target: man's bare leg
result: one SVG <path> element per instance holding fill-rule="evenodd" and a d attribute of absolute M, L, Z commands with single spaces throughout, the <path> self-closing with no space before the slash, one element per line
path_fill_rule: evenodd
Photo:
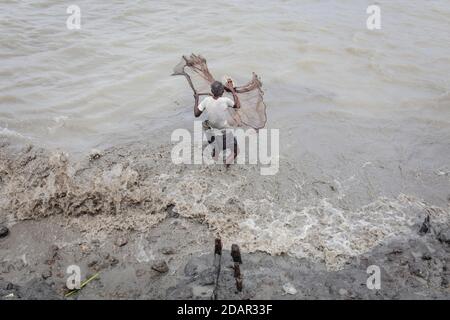
<path fill-rule="evenodd" d="M 232 150 L 230 154 L 226 159 L 225 163 L 227 167 L 228 168 L 234 161 L 238 155 L 239 153 L 239 149 L 236 141 L 234 141 L 234 150 Z"/>

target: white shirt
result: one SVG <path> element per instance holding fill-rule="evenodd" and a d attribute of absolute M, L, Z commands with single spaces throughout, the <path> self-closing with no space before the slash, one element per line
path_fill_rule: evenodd
<path fill-rule="evenodd" d="M 222 97 L 215 99 L 211 97 L 207 97 L 199 104 L 198 109 L 203 112 L 206 109 L 208 120 L 211 126 L 216 129 L 224 129 L 231 128 L 227 120 L 230 118 L 230 114 L 228 108 L 232 107 L 235 105 L 234 101 L 227 97 Z"/>

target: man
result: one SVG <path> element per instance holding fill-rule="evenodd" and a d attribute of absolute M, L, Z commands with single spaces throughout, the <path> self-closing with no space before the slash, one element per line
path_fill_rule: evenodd
<path fill-rule="evenodd" d="M 232 128 L 228 120 L 230 117 L 230 113 L 228 108 L 240 108 L 240 103 L 234 88 L 233 81 L 228 79 L 226 88 L 233 96 L 234 101 L 228 98 L 223 96 L 225 88 L 221 82 L 216 81 L 211 84 L 211 90 L 212 96 L 207 97 L 199 104 L 198 94 L 194 96 L 196 101 L 194 108 L 194 113 L 195 117 L 199 117 L 206 109 L 207 115 L 207 120 L 203 122 L 203 127 L 208 130 L 212 128 L 216 135 L 211 137 L 210 144 L 216 141 L 216 147 L 214 147 L 212 156 L 216 161 L 221 151 L 231 150 L 230 155 L 226 158 L 225 163 L 227 167 L 232 163 L 239 153 L 237 142 L 233 135 L 228 129 Z"/>

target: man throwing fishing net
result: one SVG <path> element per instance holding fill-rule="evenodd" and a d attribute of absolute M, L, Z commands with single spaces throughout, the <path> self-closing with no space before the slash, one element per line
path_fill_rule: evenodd
<path fill-rule="evenodd" d="M 233 128 L 229 122 L 229 112 L 228 108 L 240 108 L 240 104 L 239 99 L 236 93 L 231 79 L 227 79 L 227 89 L 233 96 L 233 100 L 227 97 L 223 97 L 225 89 L 224 85 L 220 82 L 216 81 L 211 84 L 211 90 L 212 96 L 205 97 L 202 102 L 198 103 L 199 99 L 196 97 L 196 102 L 194 106 L 194 113 L 195 117 L 199 117 L 205 110 L 207 113 L 207 119 L 203 123 L 203 128 L 208 133 L 208 141 L 210 144 L 215 143 L 212 154 L 213 158 L 217 161 L 220 152 L 229 150 L 231 151 L 225 161 L 225 165 L 230 165 L 237 156 L 239 151 L 236 139 L 230 130 L 227 130 Z"/>
<path fill-rule="evenodd" d="M 239 152 L 237 142 L 230 129 L 241 127 L 252 128 L 256 130 L 263 128 L 266 122 L 266 107 L 263 100 L 263 92 L 261 88 L 262 84 L 258 76 L 253 73 L 253 79 L 243 86 L 236 87 L 230 77 L 225 77 L 225 85 L 215 79 L 209 71 L 205 59 L 201 56 L 193 54 L 189 57 L 183 56 L 181 61 L 174 69 L 173 75 L 181 75 L 185 76 L 194 94 L 195 101 L 194 108 L 194 113 L 195 117 L 199 117 L 205 110 L 207 115 L 207 120 L 202 123 L 210 144 L 214 142 L 213 157 L 216 161 L 220 153 L 230 151 L 225 161 L 226 166 L 233 163 Z M 208 96 L 200 102 L 200 95 Z"/>

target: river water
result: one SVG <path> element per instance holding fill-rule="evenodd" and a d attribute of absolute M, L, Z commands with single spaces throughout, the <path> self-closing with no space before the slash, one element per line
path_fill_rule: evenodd
<path fill-rule="evenodd" d="M 279 1 L 260 0 L 215 2 L 211 1 L 73 1 L 81 10 L 81 30 L 69 30 L 66 26 L 68 2 L 59 1 L 4 1 L 0 2 L 0 139 L 61 149 L 76 154 L 85 154 L 92 148 L 103 148 L 129 142 L 144 141 L 156 145 L 169 145 L 173 128 L 193 128 L 192 94 L 184 78 L 169 76 L 183 54 L 199 53 L 206 57 L 212 74 L 220 80 L 224 74 L 232 76 L 239 85 L 248 81 L 253 71 L 262 77 L 270 129 L 280 129 L 280 171 L 274 177 L 262 177 L 248 168 L 237 167 L 217 181 L 216 171 L 181 172 L 160 161 L 157 165 L 162 174 L 154 176 L 169 190 L 181 215 L 193 217 L 203 214 L 208 224 L 233 233 L 228 240 L 241 242 L 246 249 L 323 259 L 333 268 L 341 266 L 347 258 L 365 252 L 384 240 L 416 230 L 427 213 L 433 213 L 432 221 L 448 222 L 450 214 L 450 3 L 446 0 L 376 1 L 381 9 L 381 30 L 368 30 L 366 9 L 373 2 L 360 0 L 336 1 L 329 0 Z M 239 203 L 246 215 L 229 213 L 236 225 L 223 220 L 223 208 Z M 35 196 L 39 198 L 43 191 L 39 189 Z"/>
<path fill-rule="evenodd" d="M 219 4 L 209 1 L 74 1 L 81 11 L 81 30 L 69 30 L 66 26 L 68 4 L 61 1 L 2 1 L 0 15 L 0 58 L 0 134 L 73 150 L 80 150 L 113 142 L 140 139 L 148 132 L 192 118 L 192 95 L 183 79 L 169 76 L 182 54 L 200 53 L 208 59 L 210 69 L 217 78 L 229 73 L 239 83 L 247 82 L 253 70 L 262 77 L 269 114 L 269 126 L 286 127 L 305 112 L 331 110 L 371 114 L 398 109 L 423 109 L 427 117 L 448 121 L 450 58 L 450 42 L 447 37 L 450 24 L 450 6 L 447 1 L 380 1 L 382 29 L 370 31 L 366 27 L 368 1 L 229 1 Z"/>

